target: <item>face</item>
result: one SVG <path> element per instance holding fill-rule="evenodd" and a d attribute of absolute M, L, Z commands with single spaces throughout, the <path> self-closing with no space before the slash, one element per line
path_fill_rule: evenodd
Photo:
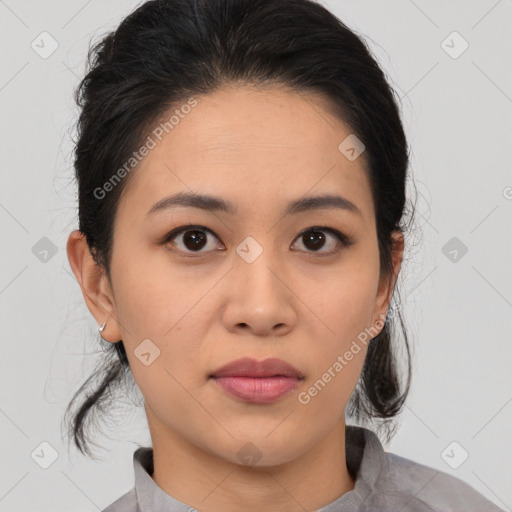
<path fill-rule="evenodd" d="M 344 422 L 345 408 L 361 371 L 367 348 L 360 335 L 373 326 L 372 337 L 379 332 L 389 304 L 391 284 L 379 275 L 379 259 L 374 206 L 363 156 L 350 161 L 338 148 L 352 130 L 329 112 L 329 107 L 320 96 L 277 89 L 227 88 L 206 96 L 196 96 L 197 105 L 160 139 L 131 174 L 116 214 L 110 285 L 104 276 L 86 300 L 99 325 L 109 318 L 102 336 L 111 341 L 123 340 L 135 381 L 143 394 L 153 443 L 176 441 L 239 464 L 239 449 L 250 441 L 258 448 L 263 464 L 273 465 L 288 462 L 324 439 L 337 423 Z M 289 392 L 264 404 L 244 399 L 227 392 L 211 375 L 220 367 L 241 357 L 283 359 L 304 376 Z M 175 204 L 150 211 L 157 202 L 179 193 L 212 196 L 231 205 L 232 211 Z M 323 194 L 347 200 L 312 208 L 313 201 L 287 212 L 289 204 Z"/>

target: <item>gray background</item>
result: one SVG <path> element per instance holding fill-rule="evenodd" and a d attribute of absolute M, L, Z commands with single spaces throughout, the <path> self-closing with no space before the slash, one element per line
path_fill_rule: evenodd
<path fill-rule="evenodd" d="M 418 191 L 418 226 L 420 234 L 402 271 L 403 308 L 414 348 L 414 381 L 396 437 L 386 449 L 461 478 L 505 510 L 512 510 L 512 384 L 511 369 L 512 247 L 511 238 L 512 180 L 510 162 L 512 95 L 511 65 L 512 11 L 511 0 L 449 1 L 329 1 L 323 3 L 365 38 L 400 95 L 405 126 L 413 151 L 411 165 Z M 68 233 L 77 227 L 70 138 L 77 113 L 71 94 L 82 74 L 89 40 L 115 27 L 138 3 L 133 1 L 65 0 L 30 1 L 0 0 L 0 52 L 1 162 L 0 217 L 2 239 L 0 286 L 1 335 L 0 408 L 1 448 L 0 511 L 99 511 L 133 486 L 132 453 L 140 443 L 149 445 L 150 440 L 142 408 L 126 416 L 124 429 L 112 431 L 113 439 L 99 438 L 105 448 L 96 462 L 80 456 L 61 439 L 61 417 L 69 399 L 93 368 L 97 353 L 95 325 L 68 264 L 65 249 Z M 58 42 L 58 49 L 45 59 L 30 46 L 34 39 L 43 52 L 40 34 L 45 30 Z M 46 470 L 30 454 L 52 453 L 42 442 L 50 443 L 59 456 Z M 470 45 L 465 52 L 454 58 L 464 44 L 455 31 Z M 464 449 L 470 456 L 460 465 Z M 51 48 L 49 39 L 44 40 L 45 51 Z"/>

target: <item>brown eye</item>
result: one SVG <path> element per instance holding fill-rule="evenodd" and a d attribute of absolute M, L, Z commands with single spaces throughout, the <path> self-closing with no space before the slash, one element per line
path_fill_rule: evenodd
<path fill-rule="evenodd" d="M 204 253 L 214 249 L 219 245 L 209 240 L 210 236 L 208 235 L 213 235 L 213 239 L 218 239 L 209 229 L 198 226 L 185 226 L 172 231 L 162 241 L 163 244 L 171 243 L 177 249 L 186 253 L 189 252 Z"/>
<path fill-rule="evenodd" d="M 190 250 L 199 250 L 203 248 L 206 244 L 207 240 L 207 236 L 204 231 L 194 230 L 189 230 L 184 232 L 183 243 L 186 248 Z"/>
<path fill-rule="evenodd" d="M 322 248 L 326 242 L 326 233 L 319 231 L 310 231 L 302 235 L 302 239 L 306 248 L 315 251 Z"/>
<path fill-rule="evenodd" d="M 323 254 L 336 253 L 343 247 L 349 246 L 353 243 L 347 236 L 332 228 L 316 226 L 307 229 L 300 234 L 297 240 L 300 241 L 305 248 L 306 252 L 316 252 Z"/>
<path fill-rule="evenodd" d="M 209 253 L 219 249 L 220 241 L 211 230 L 202 226 L 189 225 L 177 228 L 166 235 L 159 243 L 162 245 L 171 245 L 177 250 L 187 255 L 193 255 L 194 253 L 198 255 Z M 336 230 L 325 226 L 315 226 L 303 231 L 296 239 L 294 246 L 299 245 L 298 249 L 311 254 L 326 255 L 334 254 L 354 243 L 351 238 Z"/>

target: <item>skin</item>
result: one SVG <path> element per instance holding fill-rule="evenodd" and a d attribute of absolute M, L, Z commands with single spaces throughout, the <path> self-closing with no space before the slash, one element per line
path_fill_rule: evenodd
<path fill-rule="evenodd" d="M 363 155 L 351 162 L 337 148 L 351 132 L 350 127 L 329 113 L 329 106 L 322 96 L 279 88 L 228 87 L 206 96 L 195 96 L 199 104 L 155 146 L 130 175 L 116 215 L 110 281 L 95 265 L 84 237 L 76 230 L 69 235 L 67 255 L 88 307 L 98 324 L 108 323 L 101 336 L 109 342 L 123 340 L 134 378 L 143 395 L 154 451 L 154 481 L 170 495 L 202 511 L 311 511 L 320 509 L 355 486 L 345 464 L 345 409 L 363 367 L 366 345 L 307 405 L 298 402 L 298 393 L 308 390 L 366 328 L 380 332 L 402 259 L 403 240 L 397 232 L 393 276 L 380 276 L 375 213 Z M 289 362 L 306 376 L 293 392 L 271 404 L 252 404 L 226 394 L 208 375 L 226 363 L 245 356 L 263 359 L 274 356 Z M 179 207 L 146 216 L 154 202 L 179 191 L 212 194 L 234 203 L 239 213 L 211 212 L 189 207 Z M 357 205 L 362 215 L 332 207 L 283 216 L 284 207 L 292 200 L 324 193 L 339 194 Z M 182 234 L 164 246 L 156 243 L 173 229 L 190 223 L 209 228 L 206 245 L 195 253 Z M 354 244 L 345 248 L 328 231 L 316 252 L 300 234 L 304 229 L 319 225 L 329 226 L 353 238 Z M 235 250 L 248 235 L 254 238 L 264 251 L 253 263 L 247 263 Z M 149 366 L 143 365 L 133 352 L 148 337 L 161 352 Z M 261 457 L 255 466 L 245 465 L 236 455 L 248 441 L 254 444 Z"/>

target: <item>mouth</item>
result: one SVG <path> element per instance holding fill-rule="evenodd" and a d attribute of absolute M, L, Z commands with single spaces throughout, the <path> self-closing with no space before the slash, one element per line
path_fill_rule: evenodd
<path fill-rule="evenodd" d="M 215 371 L 208 377 L 221 387 L 220 388 L 231 396 L 244 401 L 261 404 L 274 402 L 290 393 L 304 380 L 304 376 L 301 372 L 285 361 L 273 358 L 264 360 L 260 362 L 250 358 L 243 358 L 232 362 Z"/>

